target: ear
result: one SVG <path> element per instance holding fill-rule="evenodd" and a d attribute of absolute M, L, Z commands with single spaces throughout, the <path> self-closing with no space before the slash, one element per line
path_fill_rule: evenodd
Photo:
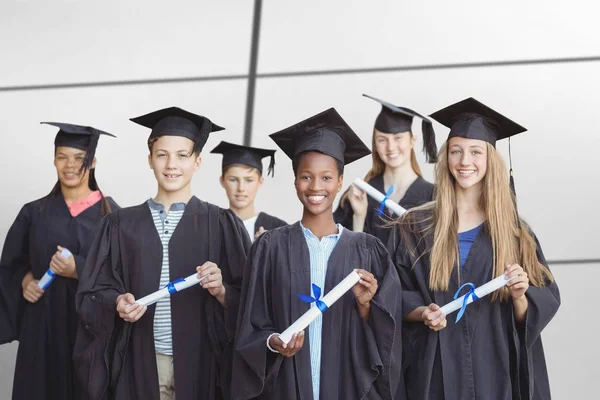
<path fill-rule="evenodd" d="M 264 182 L 264 176 L 260 176 L 259 181 L 259 187 L 263 187 L 262 186 Z"/>
<path fill-rule="evenodd" d="M 225 187 L 224 176 L 220 176 L 219 179 L 220 184 L 223 189 L 227 189 Z"/>
<path fill-rule="evenodd" d="M 148 156 L 148 164 L 151 170 L 152 169 L 153 171 L 152 157 L 152 153 L 149 153 Z"/>
<path fill-rule="evenodd" d="M 202 162 L 202 156 L 200 153 L 196 159 L 195 158 L 194 165 L 194 171 L 198 171 Z"/>
<path fill-rule="evenodd" d="M 338 183 L 337 187 L 338 186 L 337 190 L 339 193 L 342 189 L 343 185 L 343 180 L 344 176 L 342 175 L 338 177 Z"/>
<path fill-rule="evenodd" d="M 94 169 L 96 166 L 97 160 L 95 156 L 90 167 L 90 169 Z"/>
<path fill-rule="evenodd" d="M 411 141 L 410 139 L 411 146 L 414 150 L 414 148 L 417 142 L 417 137 L 413 132 L 411 135 Z"/>

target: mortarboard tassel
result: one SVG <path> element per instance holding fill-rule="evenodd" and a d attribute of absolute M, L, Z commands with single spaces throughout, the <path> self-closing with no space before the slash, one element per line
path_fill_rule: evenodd
<path fill-rule="evenodd" d="M 270 157 L 270 161 L 267 172 L 267 175 L 274 177 L 274 173 L 275 161 L 274 155 L 273 153 Z"/>
<path fill-rule="evenodd" d="M 84 171 L 88 170 L 93 163 L 94 158 L 100 134 L 96 132 L 91 128 L 87 128 L 91 133 L 90 141 L 82 164 L 81 170 Z"/>
<path fill-rule="evenodd" d="M 433 163 L 437 162 L 437 147 L 435 139 L 435 133 L 431 121 L 424 119 L 422 121 L 423 147 L 423 151 L 426 156 L 426 163 Z"/>
<path fill-rule="evenodd" d="M 510 137 L 508 138 L 509 144 L 509 166 L 510 168 L 509 173 L 510 171 L 509 185 L 513 196 L 512 196 L 514 204 L 516 221 L 517 221 L 517 227 L 520 228 L 520 222 L 517 205 L 517 199 L 515 186 L 513 172 L 512 164 L 511 147 L 511 139 Z"/>

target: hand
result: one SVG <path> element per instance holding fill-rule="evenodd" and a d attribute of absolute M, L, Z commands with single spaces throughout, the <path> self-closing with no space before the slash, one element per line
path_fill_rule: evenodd
<path fill-rule="evenodd" d="M 447 325 L 446 315 L 442 312 L 440 307 L 436 304 L 433 303 L 426 307 L 422 314 L 422 317 L 424 324 L 434 331 L 438 331 L 445 328 Z"/>
<path fill-rule="evenodd" d="M 221 271 L 217 265 L 213 262 L 207 261 L 202 266 L 198 266 L 196 269 L 198 272 L 198 278 L 201 278 L 207 275 L 209 275 L 200 282 L 201 288 L 207 289 L 211 295 L 217 298 L 221 304 L 225 304 L 220 300 L 224 298 L 226 289 L 223 285 L 222 275 Z"/>
<path fill-rule="evenodd" d="M 22 281 L 23 296 L 25 300 L 31 303 L 36 303 L 43 295 L 45 291 L 38 287 L 39 280 L 33 278 L 32 272 L 28 272 L 25 276 Z"/>
<path fill-rule="evenodd" d="M 355 216 L 366 217 L 368 208 L 368 202 L 366 193 L 354 185 L 351 185 L 350 189 L 348 193 L 348 199 L 353 210 Z"/>
<path fill-rule="evenodd" d="M 294 334 L 288 344 L 284 344 L 280 338 L 278 334 L 271 336 L 269 341 L 269 345 L 275 350 L 279 352 L 283 356 L 288 358 L 293 356 L 302 348 L 304 340 L 304 331 Z"/>
<path fill-rule="evenodd" d="M 259 236 L 263 234 L 263 233 L 267 231 L 265 230 L 261 225 L 259 229 L 254 236 L 254 240 L 257 240 Z"/>
<path fill-rule="evenodd" d="M 373 274 L 367 271 L 360 269 L 355 270 L 362 278 L 354 285 L 352 289 L 357 303 L 359 307 L 368 306 L 373 297 L 377 291 L 378 287 L 378 283 Z"/>
<path fill-rule="evenodd" d="M 73 255 L 68 258 L 64 258 L 61 253 L 64 248 L 60 246 L 57 246 L 57 251 L 52 257 L 50 264 L 50 269 L 55 273 L 63 277 L 72 278 L 76 279 L 77 277 L 75 261 Z"/>
<path fill-rule="evenodd" d="M 116 302 L 116 309 L 119 314 L 121 318 L 128 322 L 135 322 L 143 316 L 147 309 L 147 307 L 135 302 L 135 297 L 131 293 L 127 293 L 117 297 Z"/>
<path fill-rule="evenodd" d="M 517 264 L 513 264 L 506 267 L 505 271 L 505 275 L 507 279 L 517 276 L 518 277 L 508 282 L 507 286 L 513 299 L 516 300 L 521 299 L 525 294 L 529 287 L 529 281 L 528 276 L 521 266 Z"/>

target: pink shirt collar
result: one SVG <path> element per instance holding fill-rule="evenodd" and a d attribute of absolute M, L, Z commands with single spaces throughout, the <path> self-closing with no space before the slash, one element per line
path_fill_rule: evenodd
<path fill-rule="evenodd" d="M 67 201 L 68 208 L 73 218 L 77 216 L 86 210 L 90 207 L 94 205 L 102 199 L 102 195 L 99 190 L 97 190 L 92 192 L 87 196 L 85 198 L 81 199 L 69 204 Z"/>

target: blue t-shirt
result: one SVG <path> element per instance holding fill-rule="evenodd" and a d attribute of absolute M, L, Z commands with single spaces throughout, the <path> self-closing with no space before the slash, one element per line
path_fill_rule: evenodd
<path fill-rule="evenodd" d="M 460 262 L 461 272 L 467 259 L 468 255 L 478 233 L 483 225 L 482 224 L 470 230 L 464 232 L 458 233 L 459 249 Z"/>

